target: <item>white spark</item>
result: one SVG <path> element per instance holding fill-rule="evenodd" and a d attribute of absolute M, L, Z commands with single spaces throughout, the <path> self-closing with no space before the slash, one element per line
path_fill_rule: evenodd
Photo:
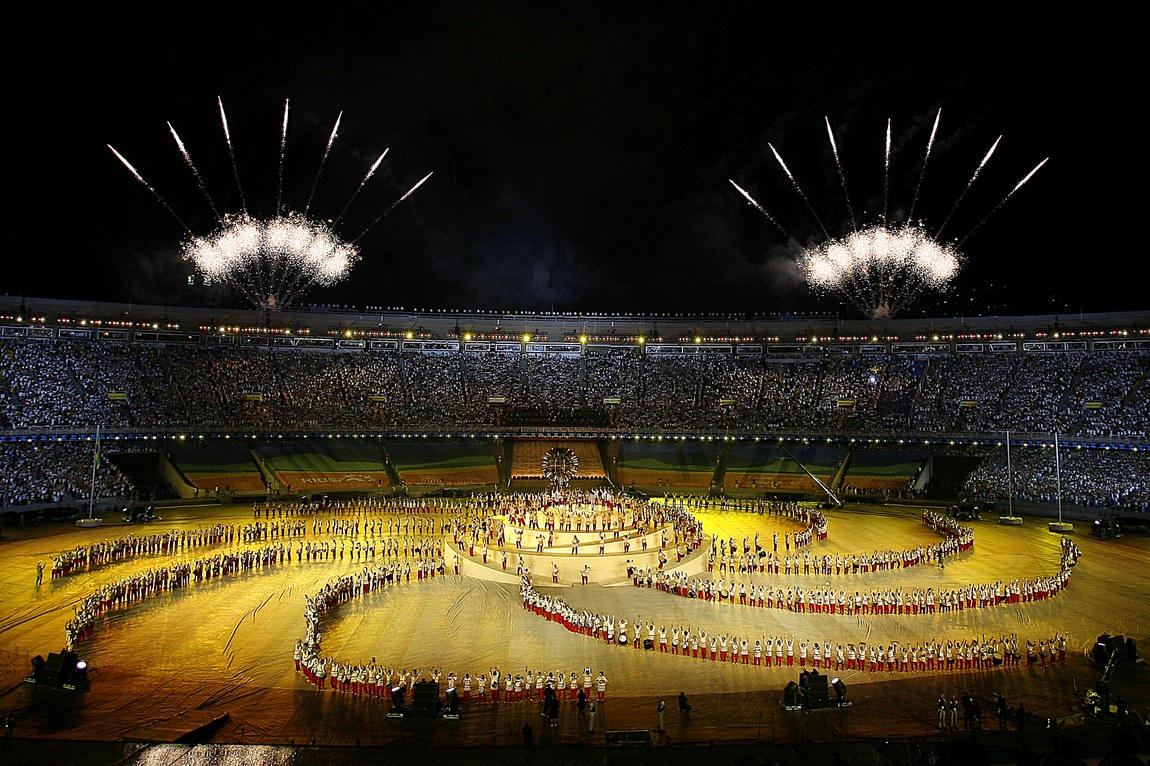
<path fill-rule="evenodd" d="M 361 257 L 355 241 L 344 240 L 334 229 L 343 213 L 333 221 L 321 221 L 309 216 L 311 195 L 302 213 L 283 210 L 283 188 L 286 145 L 290 114 L 290 100 L 285 98 L 280 139 L 276 214 L 269 218 L 256 218 L 247 212 L 228 121 L 221 97 L 217 96 L 218 111 L 243 209 L 243 213 L 218 215 L 218 227 L 206 236 L 194 235 L 167 203 L 124 156 L 109 144 L 109 148 L 120 162 L 180 223 L 188 235 L 181 248 L 182 258 L 193 263 L 206 280 L 225 282 L 260 309 L 278 309 L 288 307 L 298 295 L 312 286 L 331 286 L 345 279 Z M 181 137 L 169 121 L 167 126 L 185 162 L 210 203 L 212 199 Z M 341 126 L 342 116 L 340 111 L 330 133 L 311 191 L 313 195 Z M 376 172 L 389 152 L 386 148 L 371 166 L 343 211 Z M 430 178 L 430 172 L 386 210 L 391 211 Z M 375 224 L 385 216 L 386 212 L 370 225 Z"/>
<path fill-rule="evenodd" d="M 183 245 L 182 258 L 193 263 L 202 274 L 234 286 L 261 306 L 284 306 L 295 293 L 315 285 L 330 286 L 344 279 L 360 257 L 358 248 L 342 240 L 327 224 L 293 213 L 261 221 L 248 215 L 227 216 L 221 227 L 207 236 L 192 236 Z"/>
<path fill-rule="evenodd" d="M 955 247 L 935 241 L 920 227 L 909 225 L 895 226 L 871 225 L 840 238 L 830 239 L 803 254 L 800 263 L 809 284 L 817 290 L 840 293 L 871 317 L 893 316 L 921 287 L 944 290 L 960 269 L 961 257 Z"/>
<path fill-rule="evenodd" d="M 772 143 L 767 143 L 775 158 L 791 181 L 794 182 L 794 177 L 784 161 Z"/>
<path fill-rule="evenodd" d="M 419 181 L 407 192 L 396 202 L 401 202 L 405 200 L 430 178 L 433 172 L 429 172 L 426 176 Z"/>

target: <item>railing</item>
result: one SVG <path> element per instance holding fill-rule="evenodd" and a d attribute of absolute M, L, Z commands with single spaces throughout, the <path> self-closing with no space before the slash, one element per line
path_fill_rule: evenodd
<path fill-rule="evenodd" d="M 775 442 L 791 444 L 869 446 L 892 448 L 971 446 L 1006 447 L 1005 434 L 1001 432 L 859 431 L 811 430 L 794 428 L 764 429 L 636 428 L 604 426 L 414 426 L 371 428 L 319 424 L 267 426 L 217 425 L 204 425 L 143 427 L 101 426 L 102 440 L 173 441 L 207 438 L 269 439 L 274 438 L 567 438 L 629 440 L 735 441 L 768 444 Z M 89 441 L 95 438 L 96 425 L 89 426 L 28 428 L 0 430 L 0 441 Z M 1061 447 L 1089 449 L 1150 449 L 1150 438 L 1079 436 L 1061 433 L 1058 440 Z M 1011 431 L 1010 442 L 1013 446 L 1054 446 L 1052 433 Z"/>

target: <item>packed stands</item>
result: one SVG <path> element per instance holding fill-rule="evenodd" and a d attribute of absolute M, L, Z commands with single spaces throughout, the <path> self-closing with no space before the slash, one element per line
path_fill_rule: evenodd
<path fill-rule="evenodd" d="M 615 428 L 872 430 L 958 433 L 1019 431 L 1108 436 L 1144 436 L 1150 426 L 1150 353 L 1132 351 L 987 354 L 937 354 L 924 359 L 883 354 L 824 354 L 801 358 L 739 357 L 728 355 L 645 357 L 631 350 L 573 356 L 502 353 L 330 352 L 297 350 L 194 347 L 63 340 L 0 339 L 0 410 L 9 429 L 109 426 L 176 428 L 241 425 L 284 428 L 460 427 L 528 422 L 538 425 L 609 425 Z"/>
<path fill-rule="evenodd" d="M 60 447 L 60 466 L 47 467 L 55 451 L 10 442 L 49 434 L 91 434 L 96 427 L 165 435 L 193 431 L 253 431 L 246 447 L 165 450 L 193 488 L 257 492 L 314 484 L 329 489 L 388 488 L 396 476 L 408 485 L 493 485 L 499 482 L 498 449 L 489 431 L 514 428 L 516 435 L 550 427 L 593 431 L 592 439 L 619 438 L 617 464 L 595 466 L 598 446 L 579 456 L 582 468 L 629 486 L 808 491 L 814 483 L 786 454 L 740 441 L 720 456 L 719 443 L 696 441 L 694 435 L 814 434 L 833 437 L 839 457 L 798 461 L 852 494 L 901 492 L 916 478 L 924 460 L 917 454 L 895 461 L 855 449 L 840 477 L 834 476 L 851 434 L 914 436 L 917 445 L 938 439 L 1000 440 L 1006 432 L 1051 435 L 1098 443 L 1063 455 L 1062 494 L 1067 503 L 1104 507 L 1146 507 L 1145 453 L 1108 448 L 1113 440 L 1144 447 L 1150 428 L 1150 351 L 1138 347 L 1090 349 L 1084 342 L 1062 349 L 958 352 L 944 348 L 911 354 L 875 346 L 797 349 L 781 353 L 647 353 L 638 346 L 597 347 L 559 353 L 529 353 L 518 343 L 478 350 L 331 350 L 289 347 L 163 343 L 57 337 L 0 335 L 0 427 L 11 435 L 4 454 L 3 493 L 7 504 L 86 493 L 80 447 Z M 1001 497 L 1009 488 L 1020 498 L 1052 502 L 1050 460 L 1016 453 L 1013 487 L 1005 487 L 1002 448 L 985 450 L 963 487 L 973 497 Z M 392 434 L 467 434 L 486 430 L 487 437 L 459 444 L 395 438 L 348 452 L 337 444 L 339 432 L 386 431 Z M 290 444 L 258 444 L 257 432 L 297 432 Z M 533 472 L 515 454 L 509 477 Z M 665 437 L 667 441 L 631 442 L 633 432 Z M 125 477 L 108 476 L 109 486 L 131 492 Z M 336 438 L 319 448 L 318 435 Z"/>
<path fill-rule="evenodd" d="M 82 442 L 0 443 L 0 505 L 8 506 L 30 504 L 86 501 L 91 497 L 94 444 Z M 135 492 L 130 482 L 111 460 L 104 457 L 97 461 L 96 480 L 96 498 L 131 498 Z"/>

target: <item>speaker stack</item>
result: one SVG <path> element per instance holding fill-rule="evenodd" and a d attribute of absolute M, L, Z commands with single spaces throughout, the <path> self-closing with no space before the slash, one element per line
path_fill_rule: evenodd
<path fill-rule="evenodd" d="M 418 682 L 414 684 L 411 705 L 411 715 L 419 717 L 433 717 L 438 713 L 439 693 L 439 684 L 435 682 Z"/>
<path fill-rule="evenodd" d="M 61 689 L 74 690 L 86 688 L 88 681 L 86 665 L 74 652 L 66 651 L 59 653 L 50 653 L 46 659 L 40 654 L 31 659 L 32 674 L 23 680 L 28 683 Z"/>
<path fill-rule="evenodd" d="M 814 673 L 800 675 L 800 686 L 805 692 L 805 706 L 809 709 L 822 709 L 830 706 L 829 697 L 828 679 L 825 675 Z"/>
<path fill-rule="evenodd" d="M 64 668 L 65 659 L 61 653 L 50 653 L 47 658 L 37 682 L 57 687 L 61 685 Z"/>

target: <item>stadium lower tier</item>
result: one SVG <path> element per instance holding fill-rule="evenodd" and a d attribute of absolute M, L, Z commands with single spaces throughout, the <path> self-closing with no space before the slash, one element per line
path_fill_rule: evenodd
<path fill-rule="evenodd" d="M 167 497 L 358 493 L 538 490 L 548 485 L 543 462 L 555 449 L 569 450 L 589 472 L 566 477 L 574 487 L 616 486 L 655 495 L 721 493 L 743 499 L 782 496 L 826 499 L 828 491 L 838 498 L 952 498 L 987 509 L 1016 501 L 1077 506 L 1105 511 L 1144 512 L 1150 508 L 1150 450 L 1063 449 L 1056 467 L 1051 442 L 1014 445 L 1009 457 L 1003 444 L 940 445 L 913 451 L 879 445 L 822 445 L 698 441 L 687 443 L 634 438 L 569 440 L 469 438 L 461 439 L 362 437 L 325 438 L 169 437 L 111 438 L 100 441 L 97 497 L 149 500 Z M 0 505 L 13 510 L 47 504 L 86 506 L 97 449 L 91 437 L 49 439 L 24 435 L 0 443 Z M 532 469 L 527 458 L 540 461 Z"/>

